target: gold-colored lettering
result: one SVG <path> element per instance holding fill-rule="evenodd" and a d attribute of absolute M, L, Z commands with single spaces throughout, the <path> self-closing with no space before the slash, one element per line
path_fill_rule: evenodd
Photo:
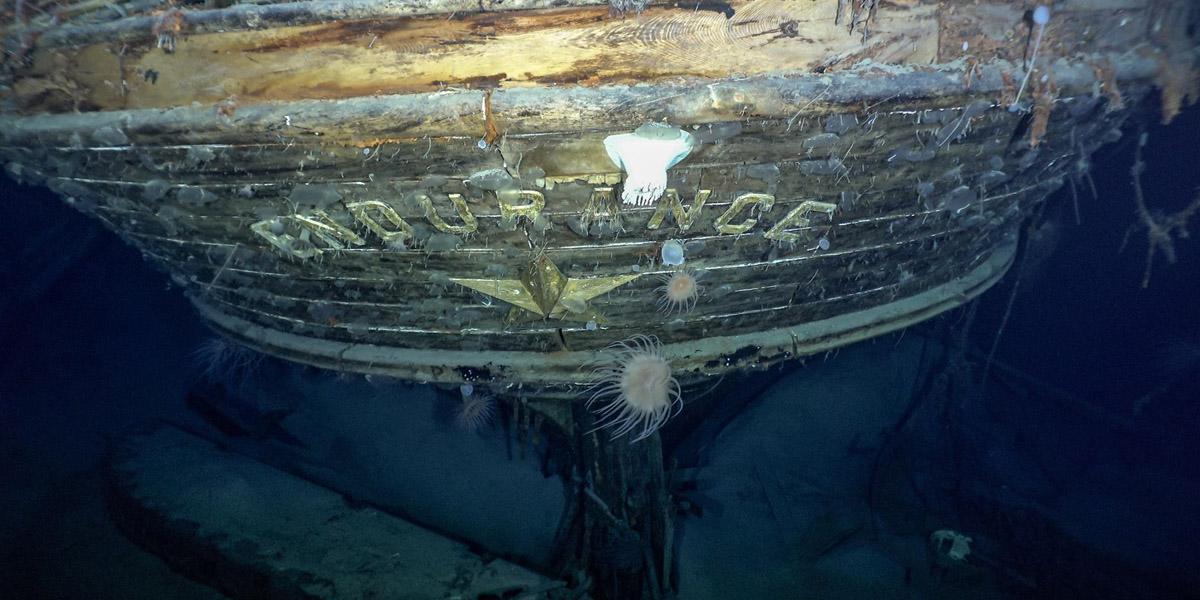
<path fill-rule="evenodd" d="M 378 200 L 347 203 L 347 208 L 356 220 L 388 244 L 395 242 L 405 244 L 414 237 L 414 231 L 410 224 L 401 217 L 391 205 Z M 377 213 L 383 220 L 390 224 L 392 228 L 388 227 L 372 213 Z"/>
<path fill-rule="evenodd" d="M 426 218 L 435 228 L 444 233 L 463 235 L 475 232 L 478 228 L 477 220 L 470 210 L 461 194 L 452 193 L 447 196 L 454 207 L 457 214 L 462 221 L 462 225 L 451 225 L 440 216 L 433 204 L 433 200 L 428 194 L 420 193 L 414 198 L 424 211 Z"/>
<path fill-rule="evenodd" d="M 706 201 L 711 195 L 711 190 L 699 190 L 690 209 L 685 209 L 676 190 L 669 188 L 657 204 L 657 209 L 647 223 L 647 229 L 658 229 L 669 211 L 673 217 L 679 232 L 685 232 L 692 227 L 700 213 Z"/>
<path fill-rule="evenodd" d="M 327 250 L 343 250 L 349 245 L 362 246 L 366 242 L 353 231 L 339 224 L 323 211 L 313 211 L 311 216 L 297 214 L 256 222 L 250 226 L 252 231 L 286 254 L 302 259 L 313 258 L 320 255 Z M 294 235 L 286 231 L 289 223 L 300 230 L 300 235 Z M 322 242 L 326 248 L 317 245 L 314 241 L 314 237 Z"/>
<path fill-rule="evenodd" d="M 832 219 L 833 214 L 837 207 L 835 204 L 806 200 L 790 211 L 787 215 L 764 234 L 764 238 L 793 244 L 801 238 L 798 234 L 785 231 L 786 229 L 807 227 L 810 223 L 807 214 L 814 212 L 823 212 Z"/>
<path fill-rule="evenodd" d="M 511 230 L 516 228 L 519 218 L 526 217 L 531 223 L 539 216 L 545 205 L 545 199 L 542 193 L 531 190 L 502 190 L 496 192 L 499 207 L 501 214 L 500 227 Z M 515 204 L 520 201 L 525 201 L 525 204 Z"/>
<path fill-rule="evenodd" d="M 282 223 L 283 218 L 259 221 L 250 225 L 251 231 L 268 242 L 282 252 L 293 255 L 298 258 L 310 258 L 321 253 L 314 246 L 311 253 L 297 253 L 293 243 L 296 237 L 286 233 L 275 233 L 271 228 L 282 229 L 282 225 L 276 223 Z"/>
<path fill-rule="evenodd" d="M 614 224 L 617 229 L 621 228 L 620 204 L 617 200 L 613 187 L 596 187 L 592 191 L 588 201 L 580 215 L 579 222 L 582 230 L 587 231 L 591 224 L 598 222 L 606 222 Z"/>
<path fill-rule="evenodd" d="M 757 193 L 747 193 L 738 196 L 725 212 L 720 215 L 714 222 L 714 228 L 721 234 L 741 234 L 751 229 L 758 221 L 754 218 L 748 218 L 736 225 L 730 224 L 731 220 L 747 207 L 754 206 L 760 208 L 762 212 L 770 211 L 776 198 L 772 195 Z"/>

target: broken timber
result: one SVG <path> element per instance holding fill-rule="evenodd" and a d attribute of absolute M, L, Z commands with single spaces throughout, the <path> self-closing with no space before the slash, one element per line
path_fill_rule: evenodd
<path fill-rule="evenodd" d="M 485 560 L 461 544 L 369 507 L 351 507 L 341 495 L 231 452 L 181 430 L 168 426 L 130 438 L 119 450 L 112 466 L 111 507 L 118 526 L 132 540 L 150 549 L 185 574 L 236 598 L 304 599 L 362 597 L 427 599 L 461 598 L 559 598 L 563 585 L 500 559 Z"/>

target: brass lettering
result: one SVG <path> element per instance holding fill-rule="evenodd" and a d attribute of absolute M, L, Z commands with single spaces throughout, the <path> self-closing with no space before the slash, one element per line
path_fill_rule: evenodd
<path fill-rule="evenodd" d="M 298 215 L 292 215 L 292 219 L 296 221 L 301 227 L 310 231 L 330 247 L 337 250 L 344 249 L 344 243 L 357 246 L 365 245 L 365 241 L 353 231 L 339 224 L 322 210 L 313 211 L 312 216 Z"/>
<path fill-rule="evenodd" d="M 348 209 L 357 221 L 366 227 L 386 243 L 390 244 L 394 242 L 405 244 L 414 237 L 414 229 L 389 205 L 377 199 L 347 204 Z M 385 221 L 393 228 L 389 228 L 371 213 L 377 213 Z"/>
<path fill-rule="evenodd" d="M 619 229 L 621 225 L 620 205 L 612 187 L 596 187 L 592 191 L 588 201 L 580 215 L 579 222 L 582 229 L 586 232 L 594 222 L 611 222 Z"/>
<path fill-rule="evenodd" d="M 433 204 L 433 200 L 428 194 L 420 193 L 415 198 L 418 204 L 423 208 L 426 218 L 435 228 L 444 233 L 450 233 L 460 235 L 470 234 L 476 231 L 478 227 L 476 218 L 470 211 L 462 195 L 454 193 L 447 195 L 458 215 L 462 221 L 462 225 L 452 225 L 446 222 L 438 213 Z"/>
<path fill-rule="evenodd" d="M 772 195 L 757 193 L 747 193 L 738 196 L 725 212 L 720 215 L 714 222 L 714 228 L 721 234 L 741 234 L 751 229 L 758 221 L 754 218 L 748 218 L 739 224 L 734 225 L 729 222 L 742 211 L 750 206 L 760 207 L 763 212 L 770 211 L 776 198 Z"/>
<path fill-rule="evenodd" d="M 525 217 L 532 223 L 540 214 L 545 205 L 545 199 L 542 193 L 531 190 L 505 190 L 496 192 L 499 207 L 501 212 L 500 227 L 511 230 L 515 229 L 520 217 Z M 525 204 L 514 204 L 519 201 L 525 201 Z"/>
<path fill-rule="evenodd" d="M 323 211 L 317 210 L 310 216 L 298 214 L 256 222 L 250 226 L 252 231 L 286 254 L 303 259 L 318 257 L 327 249 L 342 250 L 348 245 L 361 246 L 367 243 L 353 231 L 339 224 Z M 296 236 L 286 232 L 277 233 L 271 230 L 281 226 L 285 228 L 289 222 L 300 228 L 300 235 Z M 313 242 L 314 237 L 322 242 L 327 248 L 322 248 Z"/>
<path fill-rule="evenodd" d="M 276 222 L 281 222 L 284 218 L 277 219 L 259 221 L 250 225 L 251 231 L 268 242 L 282 252 L 292 255 L 298 258 L 311 258 L 320 254 L 320 250 L 313 247 L 310 251 L 302 252 L 298 252 L 292 243 L 298 238 L 286 233 L 277 234 L 272 231 L 272 225 Z"/>
<path fill-rule="evenodd" d="M 711 190 L 699 190 L 690 209 L 685 209 L 676 190 L 669 188 L 659 201 L 656 210 L 647 223 L 647 229 L 658 229 L 669 211 L 673 217 L 679 232 L 685 232 L 692 227 L 700 213 L 706 201 L 711 195 Z"/>
<path fill-rule="evenodd" d="M 801 238 L 798 234 L 785 231 L 785 229 L 792 228 L 806 227 L 811 223 L 807 216 L 811 212 L 822 212 L 832 218 L 834 212 L 837 208 L 835 204 L 806 200 L 793 209 L 781 220 L 772 227 L 763 237 L 769 239 L 793 244 Z"/>

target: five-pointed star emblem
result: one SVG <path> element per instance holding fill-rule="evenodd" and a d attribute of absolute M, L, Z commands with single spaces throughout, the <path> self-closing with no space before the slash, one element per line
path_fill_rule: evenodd
<path fill-rule="evenodd" d="M 544 318 L 554 317 L 560 319 L 580 321 L 600 321 L 600 315 L 588 306 L 588 301 L 639 277 L 640 273 L 612 276 L 575 279 L 566 277 L 550 259 L 543 254 L 537 257 L 518 279 L 489 279 L 449 278 L 458 284 L 512 304 L 515 310 L 519 308 Z M 517 315 L 510 311 L 509 320 Z"/>

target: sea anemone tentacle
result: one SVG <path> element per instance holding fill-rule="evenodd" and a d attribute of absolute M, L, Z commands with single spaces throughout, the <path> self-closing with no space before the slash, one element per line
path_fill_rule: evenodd
<path fill-rule="evenodd" d="M 682 390 L 662 352 L 662 345 L 656 337 L 638 335 L 610 345 L 607 350 L 607 362 L 594 369 L 587 406 L 597 419 L 590 433 L 602 429 L 608 429 L 613 440 L 633 432 L 635 442 L 648 437 L 682 410 Z"/>

